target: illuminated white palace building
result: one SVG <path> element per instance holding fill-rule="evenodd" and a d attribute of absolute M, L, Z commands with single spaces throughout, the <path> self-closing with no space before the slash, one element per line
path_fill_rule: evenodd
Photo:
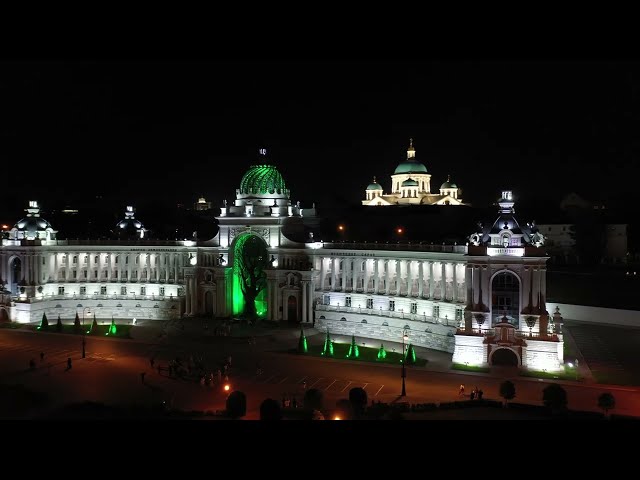
<path fill-rule="evenodd" d="M 218 233 L 209 240 L 158 241 L 143 235 L 141 222 L 132 226 L 141 236 L 125 241 L 102 240 L 88 241 L 57 240 L 54 228 L 40 217 L 37 202 L 30 203 L 27 216 L 3 239 L 0 255 L 0 277 L 8 292 L 1 296 L 0 316 L 20 322 L 39 322 L 43 314 L 68 321 L 88 308 L 100 319 L 170 319 L 182 316 L 237 317 L 253 310 L 257 316 L 274 321 L 304 322 L 324 331 L 383 341 L 400 342 L 405 331 L 414 345 L 451 352 L 454 362 L 473 365 L 508 363 L 534 369 L 559 370 L 563 362 L 563 339 L 546 312 L 546 260 L 543 237 L 534 226 L 521 226 L 514 216 L 512 192 L 502 191 L 498 219 L 486 227 L 480 224 L 466 245 L 333 244 L 315 240 L 312 227 L 317 211 L 291 202 L 290 193 L 278 169 L 267 161 L 263 150 L 258 163 L 245 172 L 232 205 L 225 201 L 218 218 Z M 256 257 L 262 270 L 241 260 Z M 249 283 L 242 283 L 249 270 L 258 273 Z M 244 293 L 249 286 L 255 287 L 254 296 Z M 125 220 L 134 221 L 131 208 Z"/>
<path fill-rule="evenodd" d="M 382 186 L 376 180 L 373 176 L 373 182 L 367 186 L 362 204 L 367 206 L 416 205 L 464 205 L 460 197 L 461 189 L 448 177 L 446 182 L 441 185 L 438 194 L 431 193 L 431 175 L 424 164 L 417 161 L 412 139 L 410 139 L 406 160 L 398 164 L 391 178 L 392 189 L 390 194 L 385 194 Z"/>

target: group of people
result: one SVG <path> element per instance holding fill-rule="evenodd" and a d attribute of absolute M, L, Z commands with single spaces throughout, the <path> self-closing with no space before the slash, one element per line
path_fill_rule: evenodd
<path fill-rule="evenodd" d="M 471 400 L 472 400 L 476 399 L 481 400 L 483 395 L 483 391 L 478 389 L 477 385 L 471 392 L 469 396 Z M 461 384 L 459 388 L 459 396 L 464 396 L 465 388 L 464 384 Z"/>

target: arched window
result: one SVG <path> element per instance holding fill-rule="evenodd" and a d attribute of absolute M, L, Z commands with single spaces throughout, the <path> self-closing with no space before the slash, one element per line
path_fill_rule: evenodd
<path fill-rule="evenodd" d="M 505 248 L 509 246 L 510 240 L 510 236 L 506 233 L 502 235 L 502 244 Z"/>

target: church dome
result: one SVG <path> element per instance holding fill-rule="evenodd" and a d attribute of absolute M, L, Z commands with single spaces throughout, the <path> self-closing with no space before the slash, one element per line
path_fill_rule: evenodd
<path fill-rule="evenodd" d="M 427 168 L 421 163 L 414 161 L 407 160 L 400 163 L 395 169 L 394 174 L 427 173 Z"/>
<path fill-rule="evenodd" d="M 419 184 L 416 180 L 412 179 L 408 179 L 404 181 L 403 181 L 401 185 L 404 187 L 415 186 L 415 187 L 419 186 Z"/>
<path fill-rule="evenodd" d="M 367 190 L 383 190 L 382 186 L 376 182 L 376 177 L 373 177 L 373 182 L 368 185 Z"/>
<path fill-rule="evenodd" d="M 240 190 L 240 194 L 282 194 L 286 192 L 286 186 L 282 176 L 275 166 L 271 165 L 254 165 L 246 172 L 241 181 Z"/>
<path fill-rule="evenodd" d="M 143 225 L 139 220 L 134 217 L 134 210 L 132 206 L 127 206 L 125 213 L 125 218 L 119 222 L 118 222 L 116 226 L 118 230 L 116 232 L 120 235 L 130 235 L 143 236 L 145 229 Z"/>
<path fill-rule="evenodd" d="M 42 218 L 38 217 L 28 216 L 15 224 L 14 228 L 21 231 L 33 234 L 38 231 L 42 231 L 52 227 L 50 223 Z"/>
<path fill-rule="evenodd" d="M 441 189 L 453 189 L 458 188 L 456 184 L 455 183 L 450 181 L 450 177 L 448 175 L 447 181 L 442 184 L 440 188 Z"/>

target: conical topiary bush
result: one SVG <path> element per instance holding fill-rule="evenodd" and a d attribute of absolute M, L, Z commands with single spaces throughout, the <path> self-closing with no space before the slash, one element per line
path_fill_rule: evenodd
<path fill-rule="evenodd" d="M 89 333 L 94 335 L 98 334 L 98 326 L 95 314 L 94 312 L 94 315 L 90 331 Z"/>
<path fill-rule="evenodd" d="M 381 346 L 378 351 L 377 358 L 378 360 L 382 360 L 386 358 L 387 354 L 387 353 L 382 343 Z"/>
<path fill-rule="evenodd" d="M 76 314 L 74 322 L 74 330 L 77 334 L 78 333 L 81 331 L 81 325 L 79 316 L 77 312 L 76 313 Z"/>
<path fill-rule="evenodd" d="M 41 330 L 46 330 L 48 327 L 48 320 L 44 311 L 42 317 L 40 326 L 37 328 Z"/>
<path fill-rule="evenodd" d="M 298 353 L 299 353 L 303 354 L 308 353 L 308 348 L 306 336 L 304 335 L 304 331 L 302 325 L 301 327 L 300 336 L 298 346 Z"/>
<path fill-rule="evenodd" d="M 415 364 L 416 362 L 416 355 L 415 350 L 412 344 L 410 343 L 407 348 L 407 350 L 405 356 L 405 363 L 408 364 Z"/>
<path fill-rule="evenodd" d="M 352 335 L 351 345 L 350 346 L 349 351 L 347 355 L 347 358 L 358 358 L 359 356 L 359 349 L 356 343 L 355 339 L 355 335 Z"/>
<path fill-rule="evenodd" d="M 329 331 L 327 328 L 327 332 L 325 341 L 322 353 L 322 355 L 326 356 L 330 356 L 333 357 L 334 355 L 334 348 L 333 343 L 330 337 Z"/>
<path fill-rule="evenodd" d="M 63 324 L 62 324 L 60 315 L 58 315 L 56 326 L 56 330 L 59 332 L 61 332 L 63 328 Z"/>

